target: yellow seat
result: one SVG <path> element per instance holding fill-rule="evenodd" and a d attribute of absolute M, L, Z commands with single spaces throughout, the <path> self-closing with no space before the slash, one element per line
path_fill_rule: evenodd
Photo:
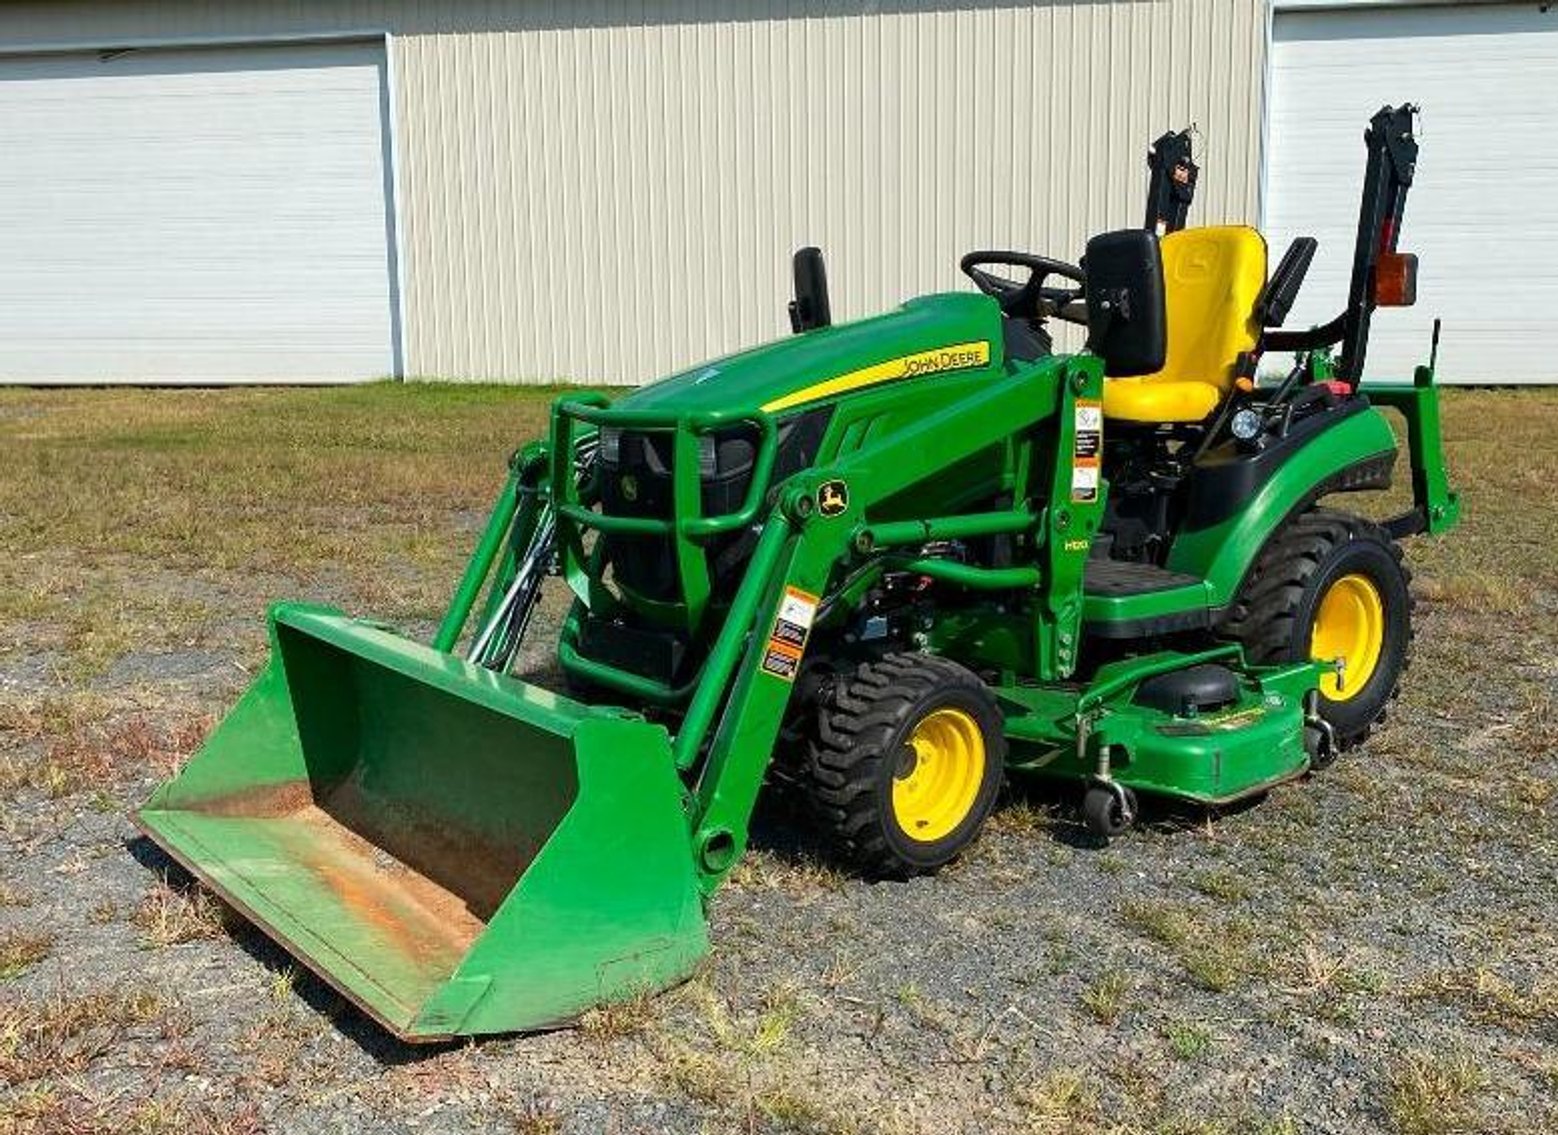
<path fill-rule="evenodd" d="M 1261 330 L 1253 309 L 1266 280 L 1267 249 L 1264 239 L 1253 227 L 1217 226 L 1181 230 L 1166 236 L 1160 241 L 1166 294 L 1167 348 L 1164 368 L 1151 375 L 1106 379 L 1103 406 L 1106 418 L 1141 423 L 1198 423 L 1212 413 L 1232 387 L 1239 354 L 1254 348 Z"/>

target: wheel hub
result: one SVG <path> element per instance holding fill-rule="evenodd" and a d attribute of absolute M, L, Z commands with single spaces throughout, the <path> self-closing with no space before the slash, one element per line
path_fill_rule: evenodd
<path fill-rule="evenodd" d="M 1311 658 L 1337 663 L 1338 671 L 1321 677 L 1320 691 L 1330 701 L 1345 701 L 1355 696 L 1366 686 L 1376 670 L 1383 651 L 1385 623 L 1384 604 L 1379 590 L 1372 580 L 1361 574 L 1349 574 L 1334 581 L 1322 597 L 1315 614 L 1311 639 Z"/>
<path fill-rule="evenodd" d="M 893 812 L 901 830 L 911 838 L 924 842 L 939 840 L 953 832 L 972 809 L 983 777 L 986 755 L 984 739 L 976 720 L 962 709 L 941 708 L 925 716 L 914 726 L 896 766 L 892 794 Z"/>

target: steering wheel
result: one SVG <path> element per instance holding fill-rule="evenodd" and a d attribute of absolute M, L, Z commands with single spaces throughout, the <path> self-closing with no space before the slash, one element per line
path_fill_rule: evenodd
<path fill-rule="evenodd" d="M 1086 277 L 1079 266 L 1047 257 L 1013 251 L 982 250 L 968 253 L 960 261 L 960 268 L 983 293 L 996 300 L 1004 314 L 1014 317 L 1038 318 L 1064 307 L 1081 296 Z M 1031 274 L 1025 282 L 1018 283 L 987 271 L 986 266 L 1027 268 Z M 1075 282 L 1077 289 L 1048 288 L 1044 286 L 1047 278 L 1053 275 Z M 1049 308 L 1048 312 L 1041 307 L 1041 302 Z"/>

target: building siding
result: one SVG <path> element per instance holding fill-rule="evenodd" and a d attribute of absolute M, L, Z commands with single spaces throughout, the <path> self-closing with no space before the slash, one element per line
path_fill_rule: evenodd
<path fill-rule="evenodd" d="M 1068 0 L 1020 5 L 972 0 L 897 3 L 675 0 L 386 0 L 0 4 L 0 50 L 42 44 L 269 37 L 358 30 L 391 32 L 406 374 L 427 378 L 636 383 L 784 332 L 789 252 L 810 242 L 827 253 L 837 318 L 867 314 L 924 291 L 957 286 L 956 258 L 973 247 L 1017 247 L 1075 259 L 1088 233 L 1139 223 L 1145 186 L 1144 145 L 1161 131 L 1195 122 L 1203 135 L 1201 187 L 1192 217 L 1202 224 L 1256 219 L 1266 18 L 1263 0 Z"/>

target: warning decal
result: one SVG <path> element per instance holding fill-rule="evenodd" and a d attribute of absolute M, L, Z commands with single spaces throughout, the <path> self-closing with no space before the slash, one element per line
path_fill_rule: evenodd
<path fill-rule="evenodd" d="M 818 596 L 787 585 L 765 648 L 761 670 L 791 683 L 795 680 L 818 605 Z"/>
<path fill-rule="evenodd" d="M 1086 503 L 1096 501 L 1100 491 L 1103 429 L 1103 413 L 1101 401 L 1079 401 L 1075 403 L 1074 445 L 1071 498 L 1074 503 Z"/>

